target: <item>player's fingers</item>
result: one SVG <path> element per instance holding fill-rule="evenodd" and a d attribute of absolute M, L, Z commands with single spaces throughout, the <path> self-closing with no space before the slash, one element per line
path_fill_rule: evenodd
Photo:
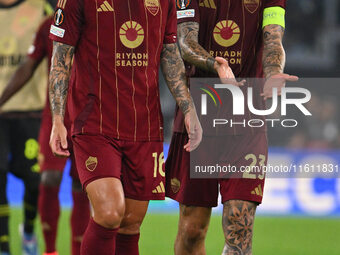
<path fill-rule="evenodd" d="M 61 137 L 61 141 L 60 145 L 61 143 L 61 148 L 63 149 L 67 149 L 68 148 L 68 144 L 66 136 L 67 135 Z"/>
<path fill-rule="evenodd" d="M 228 61 L 225 59 L 221 57 L 216 57 L 215 59 L 219 64 L 223 64 L 229 66 Z"/>
<path fill-rule="evenodd" d="M 52 152 L 55 153 L 56 153 L 56 140 L 55 139 L 51 137 L 50 142 L 49 144 Z"/>
<path fill-rule="evenodd" d="M 261 95 L 261 96 L 269 98 L 272 97 L 272 93 L 267 92 L 263 92 Z"/>
<path fill-rule="evenodd" d="M 190 138 L 188 142 L 188 143 L 184 145 L 183 149 L 184 148 L 187 152 L 190 152 Z"/>
<path fill-rule="evenodd" d="M 59 145 L 56 149 L 55 154 L 55 155 L 61 157 L 66 157 L 70 156 L 70 154 L 68 150 L 66 149 L 64 149 L 62 148 L 60 142 Z"/>
<path fill-rule="evenodd" d="M 299 80 L 299 77 L 298 76 L 290 75 L 286 75 L 288 76 L 284 78 L 288 81 L 294 82 Z"/>
<path fill-rule="evenodd" d="M 245 85 L 246 81 L 247 80 L 242 79 L 244 80 L 239 81 L 238 83 L 242 85 L 242 86 Z"/>
<path fill-rule="evenodd" d="M 51 150 L 55 156 L 63 157 L 67 157 L 71 154 L 70 153 L 67 149 L 63 149 L 61 143 L 60 139 L 59 139 L 54 136 L 52 136 L 50 140 L 50 146 Z"/>
<path fill-rule="evenodd" d="M 191 136 L 190 139 L 190 149 L 189 147 L 190 151 L 191 151 L 195 150 L 200 144 L 202 140 L 202 138 L 203 132 L 201 127 L 200 126 L 196 126 L 195 131 Z"/>
<path fill-rule="evenodd" d="M 237 86 L 244 86 L 246 82 L 246 80 L 242 80 L 238 82 L 237 81 Z"/>

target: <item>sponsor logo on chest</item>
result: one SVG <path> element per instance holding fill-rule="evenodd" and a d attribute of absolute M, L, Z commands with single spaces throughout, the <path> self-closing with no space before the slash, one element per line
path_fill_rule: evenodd
<path fill-rule="evenodd" d="M 222 57 L 228 60 L 229 64 L 241 64 L 242 56 L 242 50 L 228 50 L 227 48 L 233 46 L 238 43 L 240 39 L 241 31 L 239 25 L 235 21 L 231 20 L 222 20 L 217 23 L 213 31 L 213 38 L 216 43 L 220 46 L 227 49 L 224 50 L 216 50 L 218 51 L 211 50 L 210 53 L 213 57 Z"/>

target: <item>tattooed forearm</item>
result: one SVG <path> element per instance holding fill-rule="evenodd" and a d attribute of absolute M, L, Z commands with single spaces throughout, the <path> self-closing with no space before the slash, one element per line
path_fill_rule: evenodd
<path fill-rule="evenodd" d="M 199 23 L 195 22 L 186 22 L 178 24 L 178 37 L 182 55 L 183 59 L 189 63 L 201 69 L 212 72 L 216 72 L 215 67 L 214 69 L 215 60 L 198 42 Z"/>
<path fill-rule="evenodd" d="M 256 206 L 254 203 L 245 201 L 237 200 L 231 200 L 224 203 L 223 216 L 223 229 L 226 243 L 222 254 L 229 255 L 252 255 L 252 238 L 253 228 Z"/>
<path fill-rule="evenodd" d="M 161 56 L 161 66 L 164 77 L 167 84 L 171 92 L 182 112 L 185 114 L 195 107 L 194 105 L 186 83 L 185 69 L 177 44 L 165 44 L 162 51 Z"/>
<path fill-rule="evenodd" d="M 53 53 L 51 63 L 51 68 L 49 78 L 49 96 L 52 114 L 53 116 L 60 115 L 63 119 L 65 112 L 65 108 L 67 97 L 68 85 L 73 55 L 74 53 L 74 47 L 64 44 L 56 42 L 53 42 Z"/>
<path fill-rule="evenodd" d="M 263 34 L 264 47 L 262 60 L 263 62 L 263 67 L 264 73 L 267 78 L 275 74 L 282 73 L 284 69 L 285 63 L 285 52 L 282 43 L 282 39 L 284 32 L 284 28 L 278 25 L 269 25 L 264 27 Z"/>

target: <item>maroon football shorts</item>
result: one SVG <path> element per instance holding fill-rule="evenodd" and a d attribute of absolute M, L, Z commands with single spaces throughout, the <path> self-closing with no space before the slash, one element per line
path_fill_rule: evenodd
<path fill-rule="evenodd" d="M 206 147 L 212 145 L 220 149 L 224 147 L 223 153 L 219 153 L 218 162 L 213 162 L 222 165 L 230 165 L 235 167 L 238 171 L 240 178 L 197 179 L 190 178 L 190 153 L 184 151 L 183 146 L 187 143 L 188 139 L 187 134 L 181 133 L 174 133 L 172 139 L 167 160 L 165 165 L 166 171 L 166 196 L 175 200 L 182 204 L 191 206 L 210 207 L 217 206 L 218 196 L 218 187 L 219 185 L 223 203 L 229 200 L 242 200 L 255 202 L 259 204 L 262 202 L 264 183 L 264 175 L 260 173 L 255 174 L 246 170 L 248 166 L 261 166 L 267 164 L 268 149 L 267 138 L 265 131 L 260 133 L 234 136 L 211 137 L 205 137 L 203 142 L 196 150 L 213 151 L 213 148 Z M 198 151 L 201 162 L 212 162 L 211 157 L 211 153 L 202 153 Z"/>
<path fill-rule="evenodd" d="M 76 135 L 72 137 L 78 173 L 84 189 L 91 182 L 101 178 L 114 177 L 120 179 L 123 186 L 125 197 L 137 200 L 145 201 L 152 200 L 165 200 L 165 180 L 164 163 L 163 142 L 138 142 L 117 140 L 103 135 L 93 135 L 85 134 L 83 135 Z"/>
<path fill-rule="evenodd" d="M 68 158 L 65 158 L 54 156 L 49 145 L 50 135 L 52 127 L 52 122 L 50 116 L 43 117 L 40 128 L 39 137 L 39 146 L 40 146 L 38 159 L 40 168 L 40 172 L 48 170 L 54 170 L 58 171 L 63 172 Z M 70 176 L 76 179 L 79 179 L 76 168 L 75 164 L 74 155 L 72 151 L 72 141 L 68 136 L 68 146 L 71 153 L 70 160 L 71 158 L 71 165 Z"/>

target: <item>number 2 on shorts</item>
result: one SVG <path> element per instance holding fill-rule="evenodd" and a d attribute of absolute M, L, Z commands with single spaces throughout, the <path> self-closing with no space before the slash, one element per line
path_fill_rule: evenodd
<path fill-rule="evenodd" d="M 243 178 L 252 179 L 256 179 L 256 174 L 252 173 L 251 172 L 253 168 L 257 165 L 257 161 L 259 160 L 259 167 L 260 167 L 264 166 L 266 158 L 266 156 L 261 154 L 260 154 L 258 158 L 257 158 L 255 154 L 247 154 L 245 157 L 246 161 L 251 160 L 249 167 L 248 166 L 243 174 Z M 261 174 L 257 178 L 261 180 L 264 179 L 264 171 L 261 171 Z"/>

